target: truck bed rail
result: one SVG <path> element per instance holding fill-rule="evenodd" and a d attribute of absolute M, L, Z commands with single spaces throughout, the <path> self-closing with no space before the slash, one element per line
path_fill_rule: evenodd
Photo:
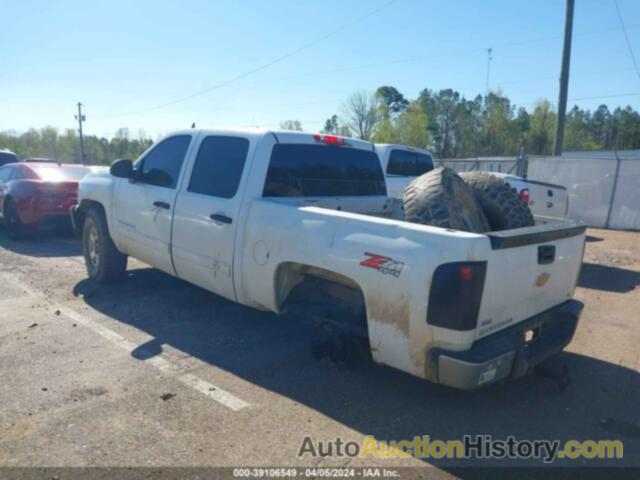
<path fill-rule="evenodd" d="M 497 250 L 511 248 L 542 243 L 560 239 L 573 237 L 584 233 L 586 229 L 586 225 L 582 222 L 570 220 L 564 220 L 560 223 L 551 223 L 516 229 L 493 232 L 487 234 L 491 242 L 491 246 L 493 250 Z"/>

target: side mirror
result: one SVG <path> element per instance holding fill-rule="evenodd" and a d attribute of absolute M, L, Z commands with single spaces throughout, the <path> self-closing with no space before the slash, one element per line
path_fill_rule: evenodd
<path fill-rule="evenodd" d="M 134 178 L 134 173 L 133 164 L 131 160 L 127 159 L 117 159 L 110 167 L 110 174 L 115 177 L 120 178 Z"/>

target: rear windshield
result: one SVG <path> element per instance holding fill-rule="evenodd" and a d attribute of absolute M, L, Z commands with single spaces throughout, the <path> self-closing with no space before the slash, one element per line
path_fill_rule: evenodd
<path fill-rule="evenodd" d="M 342 146 L 297 144 L 276 144 L 273 149 L 263 194 L 266 197 L 331 196 L 353 196 L 386 195 L 386 185 L 380 162 L 375 152 Z"/>
<path fill-rule="evenodd" d="M 403 150 L 392 150 L 387 168 L 387 174 L 393 175 L 410 176 L 419 176 L 434 169 L 433 158 L 428 154 Z"/>
<path fill-rule="evenodd" d="M 41 180 L 49 182 L 64 181 L 78 181 L 91 172 L 89 168 L 81 166 L 52 166 L 45 164 L 40 165 L 28 164 Z"/>
<path fill-rule="evenodd" d="M 0 152 L 0 166 L 10 163 L 18 162 L 18 160 L 17 156 L 11 153 L 7 152 Z"/>

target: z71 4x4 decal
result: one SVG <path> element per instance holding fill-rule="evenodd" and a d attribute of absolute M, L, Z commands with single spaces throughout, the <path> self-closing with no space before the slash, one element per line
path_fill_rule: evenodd
<path fill-rule="evenodd" d="M 395 277 L 399 277 L 405 264 L 403 262 L 397 261 L 389 257 L 367 252 L 363 253 L 370 258 L 368 258 L 360 262 L 362 266 L 375 269 L 385 275 L 391 275 Z"/>

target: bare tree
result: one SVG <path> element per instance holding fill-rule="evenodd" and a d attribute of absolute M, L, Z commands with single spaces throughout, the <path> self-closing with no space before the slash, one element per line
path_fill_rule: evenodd
<path fill-rule="evenodd" d="M 280 123 L 280 128 L 284 130 L 301 131 L 303 130 L 301 123 L 299 120 L 287 120 Z"/>
<path fill-rule="evenodd" d="M 374 94 L 361 91 L 351 95 L 343 105 L 342 109 L 346 124 L 349 128 L 357 137 L 365 140 L 369 140 L 373 132 L 378 119 L 377 109 L 378 102 Z"/>

